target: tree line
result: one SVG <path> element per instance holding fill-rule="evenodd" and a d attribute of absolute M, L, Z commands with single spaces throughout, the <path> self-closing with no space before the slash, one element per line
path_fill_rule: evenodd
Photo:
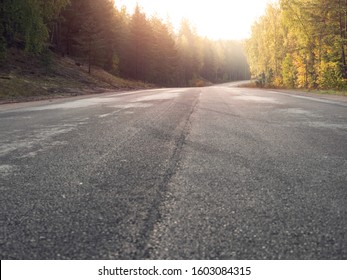
<path fill-rule="evenodd" d="M 0 56 L 4 57 L 9 47 L 21 47 L 30 53 L 41 54 L 51 50 L 62 55 L 68 55 L 86 63 L 92 72 L 92 66 L 99 66 L 112 73 L 126 78 L 135 79 L 167 86 L 183 86 L 196 85 L 196 81 L 222 82 L 245 79 L 249 78 L 249 67 L 240 42 L 232 41 L 215 41 L 199 36 L 187 20 L 183 20 L 179 29 L 176 33 L 170 22 L 155 16 L 149 18 L 138 5 L 131 14 L 125 8 L 117 9 L 112 0 L 0 0 Z"/>
<path fill-rule="evenodd" d="M 276 4 L 269 4 L 265 14 L 253 25 L 251 38 L 246 43 L 247 54 L 253 76 L 258 78 L 258 84 L 292 88 L 346 89 L 347 67 L 346 63 L 347 49 L 347 0 L 281 0 Z"/>

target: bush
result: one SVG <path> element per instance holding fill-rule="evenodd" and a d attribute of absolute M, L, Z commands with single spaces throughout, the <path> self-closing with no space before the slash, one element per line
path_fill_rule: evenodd
<path fill-rule="evenodd" d="M 6 41 L 2 34 L 3 34 L 4 29 L 2 24 L 0 24 L 0 60 L 4 59 L 6 56 L 7 46 Z"/>
<path fill-rule="evenodd" d="M 285 59 L 283 61 L 282 65 L 282 69 L 283 83 L 285 87 L 290 88 L 295 88 L 296 84 L 297 74 L 297 70 L 294 64 L 292 56 L 289 54 L 287 54 Z"/>
<path fill-rule="evenodd" d="M 346 83 L 344 79 L 343 78 L 341 69 L 338 62 L 328 62 L 322 61 L 319 66 L 318 75 L 318 87 L 321 89 L 336 89 L 340 90 L 346 87 Z"/>
<path fill-rule="evenodd" d="M 53 62 L 53 53 L 47 48 L 43 50 L 40 56 L 42 65 L 45 68 L 46 74 L 51 70 L 52 70 Z"/>
<path fill-rule="evenodd" d="M 212 83 L 208 81 L 198 78 L 195 78 L 189 81 L 189 86 L 192 87 L 203 87 L 212 85 Z"/>

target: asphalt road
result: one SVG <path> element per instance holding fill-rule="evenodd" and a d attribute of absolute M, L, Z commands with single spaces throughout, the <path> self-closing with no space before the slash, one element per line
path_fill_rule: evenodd
<path fill-rule="evenodd" d="M 89 96 L 89 97 L 0 106 L 0 259 L 347 259 L 347 99 L 328 100 L 253 89 L 236 88 L 227 84 L 207 88 L 167 89 Z"/>

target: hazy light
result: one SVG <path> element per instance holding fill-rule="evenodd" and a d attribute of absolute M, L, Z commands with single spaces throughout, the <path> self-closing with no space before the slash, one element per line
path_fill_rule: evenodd
<path fill-rule="evenodd" d="M 168 16 L 175 28 L 179 27 L 182 18 L 187 18 L 196 29 L 199 34 L 214 39 L 244 39 L 249 37 L 252 24 L 259 17 L 264 13 L 267 3 L 275 1 L 273 0 L 214 0 L 212 1 L 184 0 L 116 0 L 117 7 L 126 6 L 129 13 L 132 13 L 137 2 L 144 12 L 149 15 L 156 14 L 165 20 Z"/>

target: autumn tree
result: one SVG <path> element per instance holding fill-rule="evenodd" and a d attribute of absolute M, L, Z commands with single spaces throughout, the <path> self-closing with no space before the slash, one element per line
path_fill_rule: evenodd
<path fill-rule="evenodd" d="M 251 66 L 252 73 L 259 78 L 260 82 L 264 84 L 270 84 L 281 85 L 281 66 L 284 53 L 283 46 L 284 48 L 284 28 L 282 24 L 281 11 L 277 5 L 272 4 L 267 7 L 265 15 L 259 19 L 259 21 L 254 23 L 252 30 L 252 36 L 248 41 L 246 45 L 248 53 L 248 56 Z"/>
<path fill-rule="evenodd" d="M 346 39 L 347 5 L 346 0 L 297 0 L 293 1 L 281 0 L 278 6 L 274 4 L 269 6 L 264 16 L 254 24 L 251 37 L 247 43 L 247 53 L 253 75 L 260 77 L 260 81 L 270 85 L 279 86 L 306 88 L 342 88 L 346 86 Z"/>

